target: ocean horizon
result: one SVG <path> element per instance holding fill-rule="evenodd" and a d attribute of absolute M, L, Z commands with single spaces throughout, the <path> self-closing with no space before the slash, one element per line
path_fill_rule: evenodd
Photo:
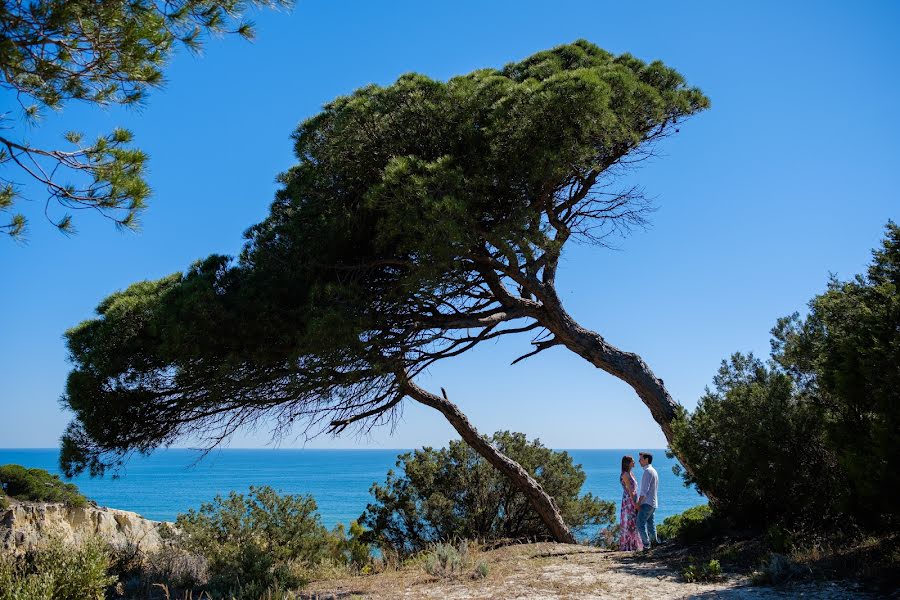
<path fill-rule="evenodd" d="M 397 456 L 412 449 L 305 449 L 235 448 L 217 449 L 203 456 L 201 451 L 184 448 L 170 448 L 156 451 L 149 456 L 136 456 L 126 464 L 119 477 L 92 478 L 85 474 L 71 479 L 87 497 L 102 506 L 135 512 L 151 520 L 174 521 L 177 515 L 233 491 L 246 494 L 250 487 L 268 485 L 284 494 L 311 494 L 315 499 L 324 525 L 330 528 L 358 518 L 372 499 L 369 490 L 374 483 L 383 483 L 389 469 L 396 469 Z M 627 449 L 567 449 L 574 462 L 581 465 L 587 477 L 581 491 L 619 504 L 621 496 L 618 474 L 622 455 L 629 454 L 636 458 L 639 451 Z M 686 488 L 672 470 L 677 461 L 667 458 L 663 449 L 647 449 L 654 454 L 654 466 L 659 474 L 659 507 L 656 514 L 657 523 L 670 516 L 707 501 L 692 488 Z M 0 448 L 0 465 L 17 464 L 32 468 L 41 468 L 62 476 L 58 463 L 58 448 Z M 640 479 L 641 469 L 636 465 L 635 476 Z"/>

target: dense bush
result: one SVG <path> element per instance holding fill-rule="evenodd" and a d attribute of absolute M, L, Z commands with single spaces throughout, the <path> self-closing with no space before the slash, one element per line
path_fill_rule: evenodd
<path fill-rule="evenodd" d="M 711 389 L 702 397 L 695 411 L 676 421 L 672 446 L 692 467 L 692 474 L 684 473 L 685 480 L 710 493 L 716 500 L 716 510 L 738 523 L 777 531 L 829 529 L 858 525 L 883 531 L 898 528 L 898 504 L 887 490 L 900 489 L 900 476 L 888 461 L 900 443 L 900 230 L 890 222 L 881 248 L 875 251 L 867 274 L 843 283 L 833 277 L 826 292 L 812 299 L 806 319 L 796 315 L 780 320 L 773 330 L 772 359 L 767 365 L 752 356 L 736 355 L 722 365 Z"/>
<path fill-rule="evenodd" d="M 436 543 L 459 539 L 546 539 L 549 533 L 522 493 L 465 443 L 456 441 L 441 450 L 429 448 L 400 455 L 397 464 L 400 474 L 390 471 L 384 485 L 374 485 L 371 490 L 375 499 L 361 516 L 361 523 L 370 529 L 368 539 L 403 555 L 423 550 Z M 614 521 L 615 506 L 590 495 L 578 496 L 586 476 L 579 465 L 574 465 L 569 454 L 545 448 L 539 441 L 530 442 L 520 433 L 498 432 L 490 439 L 500 450 L 530 472 L 556 502 L 566 523 L 576 531 Z"/>
<path fill-rule="evenodd" d="M 108 574 L 110 567 L 110 556 L 104 544 L 96 539 L 88 540 L 76 546 L 69 546 L 58 540 L 50 539 L 42 546 L 22 557 L 0 553 L 0 600 L 103 600 L 109 587 L 118 579 Z"/>
<path fill-rule="evenodd" d="M 865 524 L 879 528 L 900 526 L 900 504 L 887 490 L 900 489 L 900 474 L 890 460 L 900 446 L 900 227 L 890 221 L 880 247 L 873 252 L 873 259 L 866 273 L 844 283 L 833 276 L 826 292 L 812 299 L 808 316 L 804 320 L 796 315 L 780 320 L 774 331 L 773 357 L 796 383 L 800 394 L 823 418 L 828 446 L 837 456 L 848 492 L 841 495 L 844 510 Z"/>
<path fill-rule="evenodd" d="M 177 524 L 182 530 L 182 543 L 187 550 L 202 555 L 208 560 L 210 577 L 209 588 L 217 593 L 240 591 L 248 597 L 270 586 L 296 588 L 306 584 L 306 572 L 334 554 L 335 538 L 320 522 L 315 501 L 310 496 L 279 495 L 271 487 L 251 487 L 248 497 L 233 491 L 226 497 L 217 496 L 213 501 L 178 517 Z"/>
<path fill-rule="evenodd" d="M 719 528 L 719 519 L 713 514 L 713 510 L 707 503 L 690 508 L 681 513 L 667 517 L 657 528 L 658 538 L 665 540 L 677 540 L 687 543 L 692 543 L 707 537 Z"/>
<path fill-rule="evenodd" d="M 32 468 L 26 468 L 19 465 L 8 464 L 0 467 L 0 486 L 6 495 L 17 500 L 41 502 L 61 502 L 74 506 L 82 506 L 87 504 L 87 499 L 82 495 L 74 484 L 64 482 L 57 476 L 42 469 Z"/>
<path fill-rule="evenodd" d="M 744 526 L 762 527 L 788 521 L 818 525 L 824 521 L 832 522 L 839 517 L 838 498 L 846 484 L 840 480 L 834 455 L 825 444 L 823 420 L 815 408 L 797 396 L 790 376 L 750 355 L 735 354 L 728 363 L 724 362 L 714 380 L 714 388 L 703 396 L 694 412 L 675 423 L 672 446 L 692 465 L 692 474 L 684 473 L 685 480 L 710 493 L 717 501 L 716 509 Z"/>

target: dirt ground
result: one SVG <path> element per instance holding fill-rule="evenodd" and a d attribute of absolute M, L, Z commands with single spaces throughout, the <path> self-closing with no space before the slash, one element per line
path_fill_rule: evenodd
<path fill-rule="evenodd" d="M 721 582 L 697 584 L 683 582 L 678 573 L 657 558 L 624 552 L 612 552 L 590 547 L 540 543 L 505 547 L 479 554 L 470 560 L 464 574 L 454 578 L 441 579 L 428 575 L 421 566 L 412 565 L 390 572 L 312 583 L 302 597 L 311 600 L 364 600 L 410 599 L 459 600 L 466 599 L 493 600 L 522 599 L 537 600 L 568 599 L 589 600 L 755 599 L 809 598 L 819 600 L 858 599 L 874 598 L 846 582 L 823 582 L 799 584 L 779 589 L 751 586 L 747 576 L 727 574 Z M 484 578 L 474 578 L 476 560 L 488 564 L 488 575 Z"/>

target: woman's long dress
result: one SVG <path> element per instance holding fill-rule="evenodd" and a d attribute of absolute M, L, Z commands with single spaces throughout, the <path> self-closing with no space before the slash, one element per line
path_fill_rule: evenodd
<path fill-rule="evenodd" d="M 643 544 L 637 531 L 636 520 L 637 511 L 636 498 L 622 482 L 623 491 L 620 515 L 620 549 L 631 551 L 643 549 Z M 631 481 L 631 490 L 637 490 L 637 483 L 635 478 L 629 471 L 628 476 Z"/>

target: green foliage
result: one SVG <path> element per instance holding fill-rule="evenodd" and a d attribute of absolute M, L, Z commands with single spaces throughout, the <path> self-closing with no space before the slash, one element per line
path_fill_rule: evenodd
<path fill-rule="evenodd" d="M 720 521 L 714 515 L 712 508 L 705 504 L 690 508 L 681 513 L 666 518 L 663 523 L 657 526 L 657 533 L 659 538 L 665 540 L 677 540 L 689 544 L 704 539 L 719 529 Z"/>
<path fill-rule="evenodd" d="M 467 546 L 465 542 L 460 542 L 460 547 L 462 551 L 452 544 L 448 543 L 439 543 L 424 553 L 421 558 L 423 569 L 430 575 L 441 578 L 447 578 L 457 576 L 462 572 L 466 560 L 467 552 Z"/>
<path fill-rule="evenodd" d="M 487 562 L 482 560 L 477 563 L 473 576 L 474 578 L 479 579 L 483 579 L 488 577 L 490 571 L 489 566 Z"/>
<path fill-rule="evenodd" d="M 335 563 L 346 565 L 361 569 L 370 563 L 372 558 L 372 551 L 371 546 L 366 540 L 366 530 L 357 520 L 350 522 L 349 531 L 345 530 L 344 524 L 338 524 L 333 532 L 332 559 Z"/>
<path fill-rule="evenodd" d="M 273 585 L 290 589 L 305 586 L 307 573 L 328 558 L 345 555 L 345 560 L 361 559 L 358 537 L 361 532 L 351 526 L 351 540 L 338 540 L 321 525 L 314 500 L 309 496 L 279 495 L 271 487 L 251 487 L 248 496 L 232 492 L 226 497 L 217 496 L 213 501 L 178 517 L 177 524 L 183 531 L 182 543 L 185 549 L 206 557 L 209 565 L 209 589 L 215 593 L 232 594 L 250 598 Z"/>
<path fill-rule="evenodd" d="M 846 488 L 846 483 L 841 481 L 833 455 L 825 444 L 823 423 L 820 415 L 811 405 L 798 399 L 790 376 L 750 355 L 734 354 L 728 363 L 723 363 L 714 381 L 715 389 L 703 395 L 694 412 L 674 424 L 672 446 L 692 467 L 691 475 L 684 473 L 685 482 L 714 494 L 721 514 L 739 524 L 764 528 L 773 523 L 792 521 L 818 527 L 824 522 L 833 522 L 840 517 L 836 502 Z"/>
<path fill-rule="evenodd" d="M 43 546 L 23 557 L 18 557 L 5 553 L 0 553 L 0 600 L 103 600 L 109 587 L 114 584 L 117 578 L 108 574 L 110 566 L 110 557 L 105 546 L 100 540 L 92 539 L 75 546 L 68 546 L 57 540 L 50 540 Z"/>
<path fill-rule="evenodd" d="M 399 475 L 390 470 L 385 485 L 374 485 L 371 490 L 374 499 L 360 519 L 371 531 L 367 538 L 400 554 L 409 554 L 424 550 L 434 544 L 459 539 L 497 540 L 502 539 L 546 539 L 549 532 L 524 495 L 470 447 L 461 441 L 454 441 L 446 448 L 438 450 L 427 448 L 398 456 Z M 548 449 L 538 441 L 528 442 L 522 433 L 498 432 L 490 439 L 499 450 L 531 473 L 556 503 L 566 524 L 575 531 L 614 522 L 615 505 L 588 494 L 578 496 L 586 476 L 579 465 L 575 465 L 567 453 Z"/>
<path fill-rule="evenodd" d="M 653 142 L 674 132 L 678 123 L 709 106 L 706 96 L 661 62 L 645 63 L 627 54 L 615 56 L 581 39 L 497 69 L 482 69 L 444 82 L 409 73 L 387 87 L 371 85 L 328 103 L 321 113 L 301 123 L 294 135 L 297 164 L 285 173 L 267 219 L 247 231 L 247 243 L 238 260 L 212 255 L 187 271 L 155 282 L 140 282 L 100 303 L 97 317 L 66 332 L 73 368 L 63 398 L 76 416 L 64 437 L 62 461 L 67 472 L 103 471 L 134 451 L 146 451 L 188 433 L 228 434 L 242 424 L 271 418 L 281 433 L 307 419 L 321 424 L 329 413 L 336 429 L 388 420 L 404 396 L 400 373 L 411 378 L 437 360 L 460 353 L 470 333 L 474 342 L 537 328 L 537 321 L 500 331 L 497 324 L 515 318 L 539 319 L 541 311 L 506 311 L 502 290 L 515 290 L 508 273 L 521 268 L 522 277 L 549 291 L 563 244 L 570 238 L 601 242 L 605 236 L 641 223 L 648 204 L 627 190 L 618 194 L 606 179 L 618 166 L 646 155 Z M 472 315 L 489 318 L 461 328 L 458 320 Z M 534 307 L 534 293 L 523 291 L 519 303 Z"/>
<path fill-rule="evenodd" d="M 873 251 L 873 259 L 866 273 L 844 283 L 833 276 L 826 291 L 809 301 L 809 315 L 803 320 L 797 314 L 780 320 L 773 331 L 773 357 L 795 381 L 802 396 L 823 418 L 828 448 L 836 455 L 848 489 L 842 497 L 845 510 L 872 526 L 900 525 L 898 504 L 887 490 L 900 489 L 900 476 L 890 462 L 900 444 L 900 226 L 889 221 L 881 246 Z"/>
<path fill-rule="evenodd" d="M 812 299 L 806 319 L 795 315 L 780 320 L 773 330 L 772 361 L 767 365 L 751 356 L 735 354 L 714 379 L 715 389 L 703 395 L 696 410 L 675 423 L 672 447 L 693 467 L 684 479 L 715 496 L 718 510 L 740 524 L 779 529 L 805 526 L 811 530 L 859 525 L 884 530 L 898 526 L 898 505 L 886 490 L 900 489 L 900 481 L 889 461 L 900 441 L 900 228 L 890 221 L 881 247 L 875 251 L 868 272 L 844 283 L 832 277 L 826 292 Z"/>
<path fill-rule="evenodd" d="M 7 496 L 0 489 L 0 510 L 3 510 L 9 507 L 9 501 Z"/>
<path fill-rule="evenodd" d="M 59 477 L 42 469 L 24 467 L 12 464 L 0 466 L 0 487 L 2 491 L 0 495 L 0 502 L 4 502 L 2 494 L 21 501 L 46 502 L 60 502 L 73 506 L 83 506 L 87 504 L 87 500 L 79 491 L 76 485 L 61 481 Z"/>
<path fill-rule="evenodd" d="M 683 580 L 689 583 L 698 583 L 719 581 L 722 577 L 722 571 L 719 561 L 711 558 L 708 562 L 696 564 L 690 564 L 683 569 L 681 573 Z"/>
<path fill-rule="evenodd" d="M 22 118 L 33 126 L 47 109 L 57 111 L 72 100 L 106 107 L 111 104 L 141 105 L 150 89 L 163 84 L 163 69 L 178 42 L 195 51 L 200 49 L 204 35 L 234 33 L 252 39 L 252 25 L 240 16 L 250 6 L 287 6 L 290 0 L 194 0 L 118 2 L 99 2 L 92 0 L 16 0 L 0 4 L 0 21 L 3 31 L 0 56 L 0 89 L 22 107 Z M 33 147 L 22 141 L 0 135 L 0 167 L 15 168 L 46 186 L 51 200 L 64 209 L 94 208 L 124 227 L 134 227 L 150 190 L 144 179 L 145 154 L 125 145 L 131 141 L 131 132 L 119 129 L 85 144 L 81 132 L 68 131 L 63 137 L 71 147 L 60 151 Z M 0 210 L 9 210 L 18 193 L 12 177 L 0 177 Z M 23 215 L 15 213 L 7 223 L 0 225 L 0 231 L 19 237 L 27 224 Z M 70 214 L 50 220 L 64 232 L 73 232 Z M 64 172 L 73 178 L 69 181 L 58 181 Z"/>

